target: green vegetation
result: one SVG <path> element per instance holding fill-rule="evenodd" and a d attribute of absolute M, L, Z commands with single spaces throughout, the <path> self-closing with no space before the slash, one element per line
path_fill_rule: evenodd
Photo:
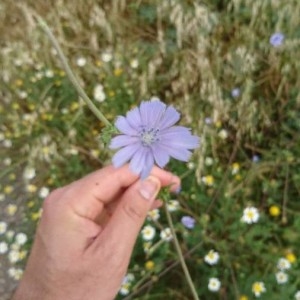
<path fill-rule="evenodd" d="M 300 2 L 296 0 L 285 1 L 273 0 L 255 1 L 243 0 L 185 1 L 181 0 L 161 1 L 67 1 L 27 1 L 20 4 L 15 1 L 5 1 L 0 4 L 1 63 L 0 128 L 0 208 L 0 253 L 9 263 L 8 274 L 14 281 L 20 278 L 31 243 L 43 200 L 48 191 L 68 183 L 109 163 L 113 153 L 103 143 L 100 136 L 104 126 L 77 95 L 47 37 L 35 21 L 34 14 L 38 13 L 46 20 L 60 44 L 83 88 L 109 121 L 113 122 L 117 115 L 123 115 L 142 100 L 156 96 L 166 103 L 174 105 L 182 114 L 181 124 L 192 128 L 193 132 L 201 137 L 201 145 L 189 163 L 172 162 L 167 168 L 183 177 L 181 193 L 175 196 L 169 206 L 179 241 L 200 299 L 253 299 L 257 298 L 277 300 L 294 299 L 300 288 L 300 133 Z M 145 225 L 156 230 L 154 235 L 142 231 L 132 258 L 128 276 L 121 289 L 120 299 L 193 299 L 171 240 L 167 242 L 164 234 L 168 224 L 163 208 L 156 219 L 158 212 L 152 212 L 154 220 L 149 217 Z M 196 222 L 191 230 L 181 223 L 182 216 L 191 216 Z M 21 232 L 26 234 L 25 241 L 15 236 Z M 18 215 L 23 217 L 21 223 L 13 218 Z M 210 278 L 217 278 L 208 286 Z"/>

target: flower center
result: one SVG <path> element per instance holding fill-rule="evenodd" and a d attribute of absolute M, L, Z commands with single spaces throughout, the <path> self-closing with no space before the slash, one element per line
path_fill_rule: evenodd
<path fill-rule="evenodd" d="M 154 143 L 159 140 L 158 134 L 159 130 L 160 129 L 150 128 L 151 129 L 142 128 L 140 132 L 141 141 L 143 145 L 148 147 L 152 145 Z"/>

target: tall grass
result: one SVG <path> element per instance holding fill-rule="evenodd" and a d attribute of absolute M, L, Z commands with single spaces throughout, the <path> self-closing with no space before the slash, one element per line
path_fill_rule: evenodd
<path fill-rule="evenodd" d="M 52 29 L 84 89 L 110 121 L 145 99 L 156 95 L 182 112 L 182 123 L 201 136 L 202 144 L 189 164 L 171 164 L 169 168 L 179 175 L 184 175 L 182 192 L 176 197 L 180 207 L 171 212 L 177 234 L 200 299 L 254 299 L 254 282 L 263 282 L 266 290 L 260 294 L 261 299 L 293 299 L 300 286 L 299 276 L 300 184 L 300 95 L 299 91 L 300 81 L 300 2 L 295 0 L 285 1 L 272 0 L 260 1 L 237 0 L 219 1 L 111 1 L 27 1 L 20 2 L 5 1 L 0 4 L 1 65 L 0 150 L 2 168 L 0 172 L 1 220 L 9 225 L 0 238 L 9 246 L 5 255 L 7 274 L 13 279 L 19 279 L 31 242 L 43 199 L 41 188 L 54 189 L 110 162 L 111 154 L 99 137 L 102 125 L 79 98 L 65 74 L 56 53 L 47 38 L 37 25 L 33 16 L 35 12 L 43 16 Z M 121 289 L 120 299 L 192 299 L 171 242 L 164 242 L 158 233 L 167 227 L 166 215 L 160 211 L 160 218 L 146 222 L 157 230 L 154 239 L 147 243 L 142 234 L 137 243 L 129 271 L 134 277 L 130 276 Z M 251 225 L 240 221 L 247 206 L 258 208 L 259 220 Z M 286 284 L 277 280 L 278 260 L 285 257 L 292 266 L 283 272 L 289 276 Z M 204 259 L 212 248 L 221 256 L 216 264 L 211 265 Z M 197 220 L 194 229 L 187 229 L 180 221 L 186 214 Z M 273 46 L 269 39 L 275 33 L 283 33 L 284 39 L 280 46 Z M 16 246 L 15 235 L 25 231 L 28 237 L 27 244 Z M 209 278 L 217 278 L 222 286 L 214 292 L 208 286 Z M 26 168 L 35 169 L 37 177 L 24 179 L 23 173 Z M 102 99 L 97 101 L 94 89 L 100 83 L 103 87 Z M 15 247 L 21 258 L 13 261 L 10 254 Z"/>

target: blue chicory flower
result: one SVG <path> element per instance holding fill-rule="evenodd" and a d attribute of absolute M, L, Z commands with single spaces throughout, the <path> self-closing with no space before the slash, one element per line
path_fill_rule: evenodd
<path fill-rule="evenodd" d="M 232 97 L 235 98 L 239 97 L 240 95 L 240 89 L 238 88 L 234 88 L 231 92 Z"/>
<path fill-rule="evenodd" d="M 279 47 L 283 42 L 285 37 L 283 33 L 278 32 L 273 34 L 272 35 L 270 38 L 270 44 L 275 47 Z"/>
<path fill-rule="evenodd" d="M 206 117 L 205 120 L 204 119 L 206 125 L 211 125 L 213 122 L 212 118 L 208 117 Z"/>
<path fill-rule="evenodd" d="M 181 161 L 188 161 L 192 153 L 189 151 L 198 147 L 200 142 L 199 137 L 192 135 L 189 128 L 181 126 L 173 126 L 179 120 L 180 115 L 173 106 L 167 106 L 157 98 L 153 98 L 149 101 L 144 101 L 137 107 L 126 113 L 126 117 L 122 116 L 118 117 L 115 123 L 116 128 L 122 133 L 112 139 L 109 148 L 114 149 L 122 148 L 113 156 L 112 162 L 115 167 L 120 167 L 130 161 L 129 167 L 132 172 L 139 175 L 143 179 L 147 177 L 155 163 L 162 168 L 168 163 L 171 157 Z"/>
<path fill-rule="evenodd" d="M 181 218 L 181 222 L 186 228 L 191 229 L 193 229 L 195 225 L 196 222 L 195 219 L 189 216 L 184 216 Z"/>

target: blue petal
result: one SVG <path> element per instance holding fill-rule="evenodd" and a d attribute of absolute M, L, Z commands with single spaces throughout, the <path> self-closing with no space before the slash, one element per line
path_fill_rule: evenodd
<path fill-rule="evenodd" d="M 109 146 L 110 149 L 116 149 L 138 142 L 138 138 L 137 137 L 133 137 L 126 135 L 119 135 L 113 138 L 112 139 Z"/>
<path fill-rule="evenodd" d="M 166 106 L 163 102 L 156 100 L 154 101 L 143 101 L 140 106 L 140 111 L 142 122 L 145 125 L 149 127 L 155 127 L 157 126 L 159 121 L 162 117 L 165 111 L 166 107 Z"/>
<path fill-rule="evenodd" d="M 129 145 L 121 149 L 113 156 L 112 161 L 113 165 L 117 168 L 122 166 L 123 165 L 132 158 L 132 157 L 138 150 L 140 146 L 139 143 L 134 143 L 136 144 Z"/>
<path fill-rule="evenodd" d="M 149 150 L 146 155 L 145 163 L 144 164 L 141 174 L 141 179 L 144 179 L 148 177 L 149 176 L 152 169 L 154 165 L 154 159 L 152 154 Z"/>
<path fill-rule="evenodd" d="M 164 168 L 167 163 L 169 162 L 170 158 L 170 157 L 166 151 L 161 147 L 160 146 L 159 144 L 156 144 L 152 146 L 152 152 L 156 163 L 159 167 Z"/>
<path fill-rule="evenodd" d="M 174 158 L 181 161 L 188 161 L 192 153 L 185 148 L 180 147 L 176 147 L 176 148 L 171 147 L 167 144 L 160 143 L 160 147 L 169 155 Z"/>
<path fill-rule="evenodd" d="M 137 135 L 137 130 L 131 127 L 126 118 L 122 116 L 119 116 L 116 121 L 115 124 L 115 125 L 120 132 L 125 134 L 133 136 Z"/>
<path fill-rule="evenodd" d="M 169 127 L 174 125 L 180 119 L 180 115 L 174 107 L 170 106 L 166 108 L 166 110 L 163 117 L 160 122 L 159 127 L 162 130 Z"/>
<path fill-rule="evenodd" d="M 179 134 L 175 132 L 166 132 L 160 136 L 161 140 L 162 143 L 169 146 L 169 147 L 176 148 L 181 147 L 179 148 L 194 149 L 198 147 L 199 147 L 200 139 L 199 137 L 190 134 L 190 132 L 184 133 Z"/>
<path fill-rule="evenodd" d="M 131 127 L 132 127 L 137 130 L 139 130 L 139 129 L 142 124 L 142 122 L 140 112 L 138 107 L 135 108 L 131 110 L 126 114 L 126 118 Z"/>
<path fill-rule="evenodd" d="M 135 153 L 130 162 L 130 163 L 129 167 L 132 172 L 138 175 L 140 174 L 145 163 L 146 155 L 149 150 L 148 149 L 148 148 L 141 146 L 139 150 Z"/>

